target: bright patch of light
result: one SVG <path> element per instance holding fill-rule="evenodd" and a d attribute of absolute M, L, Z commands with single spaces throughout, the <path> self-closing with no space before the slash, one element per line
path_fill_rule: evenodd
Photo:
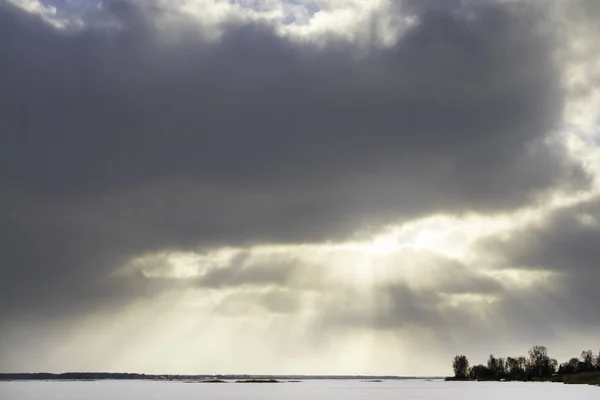
<path fill-rule="evenodd" d="M 592 215 L 585 213 L 584 214 L 580 214 L 576 216 L 581 225 L 588 227 L 593 227 L 597 228 L 600 227 L 600 220 L 596 217 Z"/>
<path fill-rule="evenodd" d="M 557 274 L 551 271 L 544 271 L 520 269 L 503 269 L 501 270 L 492 270 L 488 272 L 488 274 L 506 286 L 511 288 L 525 290 L 530 289 L 538 285 L 543 284 L 547 287 L 550 280 L 557 277 Z"/>

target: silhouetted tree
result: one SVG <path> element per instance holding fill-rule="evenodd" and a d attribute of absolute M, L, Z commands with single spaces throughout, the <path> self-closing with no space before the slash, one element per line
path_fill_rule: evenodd
<path fill-rule="evenodd" d="M 584 366 L 584 371 L 592 371 L 594 366 L 594 355 L 592 350 L 584 350 L 586 351 L 582 351 L 581 356 Z"/>
<path fill-rule="evenodd" d="M 475 366 L 471 367 L 470 376 L 471 378 L 479 380 L 482 379 L 486 379 L 491 377 L 491 375 L 490 370 L 485 366 L 480 364 Z"/>
<path fill-rule="evenodd" d="M 521 365 L 518 358 L 508 357 L 505 364 L 506 366 L 506 371 L 510 379 L 519 379 L 525 376 L 525 372 Z"/>
<path fill-rule="evenodd" d="M 575 373 L 580 372 L 579 370 L 579 366 L 580 362 L 578 358 L 572 358 L 567 362 L 567 366 L 568 372 L 566 373 Z"/>
<path fill-rule="evenodd" d="M 491 376 L 493 377 L 497 377 L 498 375 L 498 360 L 492 355 L 490 355 L 487 362 L 487 367 Z"/>
<path fill-rule="evenodd" d="M 558 369 L 558 362 L 557 360 L 552 358 L 552 359 L 549 360 L 548 373 L 550 375 L 552 375 L 556 373 Z"/>
<path fill-rule="evenodd" d="M 516 359 L 518 359 L 519 365 L 524 374 L 526 374 L 528 370 L 528 362 L 526 357 L 524 356 L 520 356 Z"/>
<path fill-rule="evenodd" d="M 458 355 L 454 357 L 453 363 L 453 367 L 455 375 L 456 378 L 463 379 L 467 378 L 468 374 L 469 366 L 469 362 L 466 356 L 464 355 Z"/>
<path fill-rule="evenodd" d="M 539 377 L 546 376 L 548 375 L 549 365 L 549 359 L 546 346 L 537 345 L 532 347 L 529 351 L 529 356 L 531 371 L 532 374 Z"/>
<path fill-rule="evenodd" d="M 501 357 L 497 359 L 497 376 L 500 378 L 504 378 L 506 375 L 506 362 L 504 358 Z"/>
<path fill-rule="evenodd" d="M 535 377 L 546 377 L 551 376 L 557 373 L 561 375 L 566 374 L 574 374 L 589 371 L 600 370 L 600 352 L 596 355 L 590 350 L 586 350 L 581 353 L 581 359 L 575 357 L 559 365 L 557 360 L 548 356 L 547 347 L 536 345 L 531 348 L 528 353 L 529 357 L 520 356 L 518 357 L 497 358 L 493 355 L 489 356 L 486 365 L 475 365 L 468 371 L 468 361 L 465 356 L 455 356 L 453 364 L 456 377 L 464 378 L 466 376 L 479 380 L 499 380 L 505 378 L 511 380 L 531 380 Z M 468 373 L 461 367 L 466 361 L 466 369 Z"/>

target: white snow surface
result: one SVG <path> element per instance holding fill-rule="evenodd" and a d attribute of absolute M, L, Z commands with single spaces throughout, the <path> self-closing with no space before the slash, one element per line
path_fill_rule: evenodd
<path fill-rule="evenodd" d="M 531 400 L 600 399 L 600 388 L 584 385 L 568 385 L 548 383 L 498 383 L 452 382 L 417 380 L 397 380 L 378 383 L 349 380 L 309 380 L 295 383 L 287 382 L 274 384 L 260 383 L 200 383 L 133 381 L 59 382 L 0 382 L 0 399 L 5 400 L 175 400 L 349 400 L 449 400 L 453 399 L 468 400 Z"/>

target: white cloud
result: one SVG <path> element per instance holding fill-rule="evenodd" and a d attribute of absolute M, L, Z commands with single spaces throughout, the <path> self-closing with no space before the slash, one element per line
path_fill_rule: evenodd
<path fill-rule="evenodd" d="M 213 40 L 220 37 L 224 24 L 256 21 L 270 25 L 281 35 L 300 40 L 318 42 L 326 38 L 333 38 L 371 45 L 375 43 L 390 45 L 395 44 L 401 34 L 418 22 L 414 16 L 399 14 L 396 2 L 388 0 L 318 0 L 314 1 L 302 0 L 193 0 L 154 0 L 150 1 L 130 0 L 140 9 L 148 11 L 155 18 L 154 22 L 166 32 L 173 31 L 172 27 L 183 24 L 189 27 L 195 24 L 205 37 Z M 57 27 L 80 27 L 87 24 L 107 24 L 106 15 L 111 4 L 103 1 L 69 0 L 8 0 L 26 11 L 40 15 L 49 23 Z"/>
<path fill-rule="evenodd" d="M 65 20 L 58 17 L 56 7 L 49 5 L 44 4 L 41 0 L 8 0 L 8 2 L 13 4 L 26 11 L 30 13 L 35 14 L 40 16 L 47 22 L 58 28 L 62 28 L 69 22 Z"/>

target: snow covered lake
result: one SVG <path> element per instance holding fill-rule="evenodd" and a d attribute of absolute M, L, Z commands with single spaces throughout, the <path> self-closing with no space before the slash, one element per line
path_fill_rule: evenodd
<path fill-rule="evenodd" d="M 570 399 L 587 400 L 600 400 L 600 388 L 583 385 L 569 385 L 546 383 L 495 383 L 453 382 L 414 380 L 370 382 L 343 380 L 313 380 L 294 383 L 290 382 L 269 384 L 259 383 L 193 383 L 137 381 L 58 382 L 0 382 L 0 399 L 5 400 L 200 400 L 363 400 L 371 399 L 384 400 L 447 400 L 451 399 L 470 400 L 561 400 Z"/>

